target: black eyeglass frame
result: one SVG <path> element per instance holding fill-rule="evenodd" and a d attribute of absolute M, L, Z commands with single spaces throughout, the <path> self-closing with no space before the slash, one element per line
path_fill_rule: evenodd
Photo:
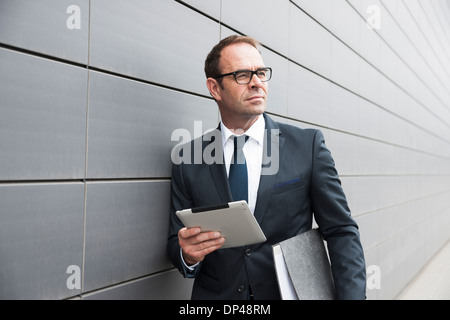
<path fill-rule="evenodd" d="M 230 73 L 222 74 L 214 78 L 214 79 L 218 79 L 223 77 L 233 75 L 235 80 L 237 84 L 243 84 L 241 85 L 249 84 L 252 80 L 254 75 L 256 75 L 261 82 L 268 82 L 272 77 L 272 68 L 270 67 L 263 67 L 265 68 L 260 68 L 254 71 L 250 70 L 241 70 L 235 71 Z M 242 72 L 249 72 L 252 74 L 251 75 L 248 82 L 242 83 L 238 82 L 236 75 Z M 266 80 L 262 80 L 258 77 L 257 73 L 264 70 L 268 70 L 270 73 L 270 77 Z"/>

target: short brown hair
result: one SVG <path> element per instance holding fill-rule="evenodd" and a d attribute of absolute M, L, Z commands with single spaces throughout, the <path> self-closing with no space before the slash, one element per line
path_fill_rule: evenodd
<path fill-rule="evenodd" d="M 221 74 L 221 70 L 219 68 L 219 64 L 222 50 L 227 46 L 239 43 L 245 43 L 249 44 L 257 49 L 260 43 L 253 38 L 246 36 L 233 35 L 223 39 L 215 46 L 213 48 L 208 55 L 205 61 L 205 65 L 204 70 L 207 78 L 211 77 L 212 78 L 216 78 Z"/>

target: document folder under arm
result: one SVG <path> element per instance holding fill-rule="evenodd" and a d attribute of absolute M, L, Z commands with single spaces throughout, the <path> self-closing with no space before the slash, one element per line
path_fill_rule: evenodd
<path fill-rule="evenodd" d="M 331 269 L 328 257 L 323 240 L 318 229 L 313 229 L 279 243 L 273 246 L 274 259 L 281 296 L 283 300 L 331 300 L 335 299 L 335 292 Z"/>

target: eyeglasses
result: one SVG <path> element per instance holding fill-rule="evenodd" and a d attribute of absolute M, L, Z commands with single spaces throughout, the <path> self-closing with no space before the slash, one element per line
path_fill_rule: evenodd
<path fill-rule="evenodd" d="M 250 83 L 253 77 L 253 75 L 255 75 L 259 78 L 261 82 L 266 82 L 270 80 L 272 76 L 272 69 L 269 67 L 264 67 L 266 68 L 261 68 L 254 71 L 248 70 L 240 70 L 233 72 L 220 75 L 214 78 L 218 79 L 226 76 L 233 75 L 235 79 L 235 81 L 239 84 L 246 84 Z"/>

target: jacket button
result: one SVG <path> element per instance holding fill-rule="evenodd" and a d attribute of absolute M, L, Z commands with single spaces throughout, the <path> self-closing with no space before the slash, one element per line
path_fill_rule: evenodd
<path fill-rule="evenodd" d="M 247 256 L 251 256 L 252 252 L 250 248 L 248 248 L 247 250 L 246 248 L 245 255 Z"/>
<path fill-rule="evenodd" d="M 243 292 L 245 288 L 244 285 L 242 285 L 238 287 L 238 291 L 239 293 Z"/>

